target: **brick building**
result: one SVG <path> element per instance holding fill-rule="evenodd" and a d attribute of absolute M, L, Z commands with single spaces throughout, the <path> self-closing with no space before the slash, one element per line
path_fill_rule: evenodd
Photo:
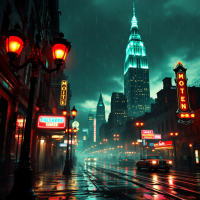
<path fill-rule="evenodd" d="M 48 48 L 50 39 L 58 36 L 59 30 L 59 23 L 58 0 L 52 0 L 48 1 L 40 0 L 33 1 L 19 0 L 2 0 L 0 10 L 0 63 L 0 163 L 0 174 L 7 176 L 13 173 L 20 156 L 20 151 L 23 140 L 23 131 L 24 133 L 23 122 L 25 121 L 28 104 L 29 90 L 30 88 L 29 79 L 31 75 L 31 67 L 30 65 L 18 71 L 10 67 L 8 63 L 9 60 L 5 51 L 5 42 L 3 37 L 4 33 L 13 28 L 16 23 L 19 23 L 22 32 L 27 36 L 28 44 L 22 51 L 15 63 L 17 65 L 21 65 L 29 55 L 31 51 L 37 31 L 40 27 L 42 30 L 42 42 L 41 42 L 43 58 L 48 68 L 50 69 L 55 67 L 53 63 L 51 50 Z M 40 114 L 58 114 L 59 106 L 59 102 L 55 87 L 51 87 L 53 82 L 61 82 L 63 70 L 59 70 L 59 74 L 55 72 L 48 74 L 40 70 L 38 76 L 35 95 L 35 102 L 33 114 L 33 119 L 31 136 L 31 152 L 30 152 L 32 167 L 35 173 L 41 170 L 48 168 L 50 160 L 50 156 L 55 152 L 52 145 L 51 133 L 42 133 L 36 129 L 37 116 Z M 69 107 L 69 102 L 67 106 Z M 21 125 L 18 124 L 19 121 Z"/>

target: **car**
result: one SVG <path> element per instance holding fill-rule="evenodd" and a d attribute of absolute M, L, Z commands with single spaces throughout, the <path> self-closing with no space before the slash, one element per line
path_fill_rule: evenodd
<path fill-rule="evenodd" d="M 154 170 L 161 169 L 165 169 L 166 172 L 169 172 L 170 168 L 173 167 L 173 162 L 171 160 L 167 160 L 162 157 L 163 156 L 155 155 L 144 155 L 146 156 L 142 156 L 142 158 L 140 160 L 136 161 L 136 165 L 138 170 L 140 170 L 142 168 L 147 168 L 148 172 L 149 171 L 152 169 L 156 169 Z"/>
<path fill-rule="evenodd" d="M 85 158 L 85 162 L 96 162 L 97 160 L 97 158 L 91 157 L 87 157 L 89 158 Z"/>
<path fill-rule="evenodd" d="M 134 157 L 129 157 L 131 156 L 127 157 L 123 157 L 123 158 L 119 160 L 119 165 L 134 165 L 135 163 L 135 159 L 132 158 Z"/>

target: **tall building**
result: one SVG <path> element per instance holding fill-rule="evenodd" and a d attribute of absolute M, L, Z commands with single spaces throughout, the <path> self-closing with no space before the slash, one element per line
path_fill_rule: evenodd
<path fill-rule="evenodd" d="M 133 17 L 132 17 L 130 33 L 128 44 L 126 50 L 126 54 L 124 66 L 124 93 L 127 99 L 128 116 L 132 116 L 137 117 L 142 115 L 146 112 L 150 112 L 150 106 L 149 75 L 149 71 L 148 62 L 147 58 L 146 51 L 144 44 L 139 33 L 138 24 L 137 19 L 135 15 L 135 11 L 134 2 L 133 3 Z"/>
<path fill-rule="evenodd" d="M 93 129 L 94 123 L 94 115 L 92 114 L 88 114 L 88 139 L 91 138 L 92 140 L 93 136 L 93 132 L 94 128 Z"/>
<path fill-rule="evenodd" d="M 101 125 L 101 124 L 106 122 L 105 119 L 105 107 L 103 101 L 102 95 L 100 92 L 99 102 L 98 100 L 96 115 L 96 135 L 98 139 L 99 137 L 99 129 Z"/>
<path fill-rule="evenodd" d="M 115 126 L 116 125 L 125 125 L 127 118 L 127 100 L 124 94 L 122 93 L 118 93 L 114 92 L 112 93 L 111 102 L 111 114 L 113 123 L 111 123 Z"/>

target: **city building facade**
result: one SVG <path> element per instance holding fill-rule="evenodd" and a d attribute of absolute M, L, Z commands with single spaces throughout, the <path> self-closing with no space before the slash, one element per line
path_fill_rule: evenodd
<path fill-rule="evenodd" d="M 99 101 L 98 101 L 96 113 L 96 136 L 98 141 L 99 137 L 99 129 L 101 125 L 101 124 L 106 122 L 105 117 L 105 108 L 101 92 L 100 94 Z"/>
<path fill-rule="evenodd" d="M 135 15 L 135 11 L 134 2 L 133 3 L 133 15 L 132 19 L 129 39 L 128 44 L 126 50 L 126 54 L 124 66 L 124 93 L 127 99 L 128 116 L 132 116 L 137 117 L 142 115 L 146 112 L 150 112 L 150 102 L 149 79 L 149 72 L 148 61 L 146 51 L 146 49 L 139 33 L 138 24 L 137 19 Z"/>
<path fill-rule="evenodd" d="M 2 178 L 12 174 L 18 163 L 20 155 L 26 119 L 30 86 L 31 66 L 29 65 L 22 69 L 17 71 L 9 66 L 8 58 L 6 54 L 5 48 L 0 48 L 0 55 L 0 134 L 0 174 Z M 2 0 L 0 10 L 0 41 L 1 47 L 5 47 L 4 34 L 9 30 L 13 28 L 15 24 L 19 24 L 22 32 L 27 36 L 28 44 L 22 51 L 15 63 L 17 65 L 21 65 L 29 55 L 32 50 L 36 34 L 38 29 L 41 28 L 43 33 L 41 45 L 42 47 L 43 58 L 48 68 L 52 69 L 54 66 L 51 52 L 49 48 L 49 41 L 55 37 L 57 37 L 59 32 L 59 23 L 58 2 L 57 0 L 45 1 L 28 1 L 22 0 L 17 2 L 13 0 L 10 1 Z M 40 70 L 38 76 L 35 95 L 35 103 L 33 113 L 33 119 L 31 135 L 31 151 L 30 149 L 31 165 L 34 173 L 48 168 L 51 155 L 55 154 L 54 145 L 52 145 L 52 139 L 50 133 L 41 134 L 37 129 L 37 118 L 39 114 L 50 114 L 54 115 L 58 113 L 58 108 L 59 102 L 56 96 L 55 88 L 51 87 L 51 80 L 56 78 L 62 74 L 62 70 L 57 73 L 47 74 Z"/>

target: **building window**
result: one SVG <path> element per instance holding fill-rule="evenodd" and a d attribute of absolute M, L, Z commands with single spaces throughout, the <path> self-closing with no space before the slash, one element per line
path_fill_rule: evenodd
<path fill-rule="evenodd" d="M 164 123 L 162 121 L 161 125 L 162 133 L 164 133 Z"/>
<path fill-rule="evenodd" d="M 158 123 L 158 133 L 160 133 L 160 125 Z"/>
<path fill-rule="evenodd" d="M 166 122 L 166 131 L 169 131 L 169 123 L 167 119 Z"/>
<path fill-rule="evenodd" d="M 165 103 L 167 103 L 167 97 L 165 97 Z"/>
<path fill-rule="evenodd" d="M 198 125 L 196 126 L 197 134 L 199 134 L 199 129 Z"/>

